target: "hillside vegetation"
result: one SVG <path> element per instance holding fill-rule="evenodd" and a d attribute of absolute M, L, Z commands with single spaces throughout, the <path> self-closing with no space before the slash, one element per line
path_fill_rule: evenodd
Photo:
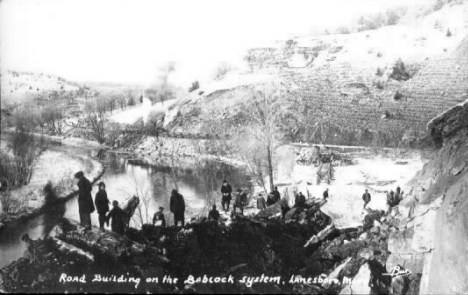
<path fill-rule="evenodd" d="M 334 144 L 358 144 L 382 146 L 414 145 L 424 143 L 420 141 L 425 135 L 425 126 L 428 120 L 440 112 L 467 98 L 468 75 L 466 46 L 468 30 L 468 3 L 464 1 L 447 1 L 410 20 L 406 16 L 403 23 L 355 33 L 296 38 L 279 43 L 276 47 L 250 49 L 245 58 L 250 68 L 246 72 L 232 71 L 208 85 L 201 85 L 197 91 L 181 98 L 175 115 L 169 123 L 166 117 L 165 125 L 174 130 L 192 130 L 196 132 L 207 132 L 213 129 L 217 132 L 231 135 L 239 132 L 246 127 L 245 106 L 249 98 L 250 89 L 269 82 L 283 85 L 289 93 L 281 102 L 287 114 L 278 117 L 278 123 L 286 140 L 329 143 Z"/>

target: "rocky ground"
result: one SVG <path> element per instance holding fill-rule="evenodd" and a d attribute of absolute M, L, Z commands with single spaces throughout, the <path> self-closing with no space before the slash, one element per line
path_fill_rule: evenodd
<path fill-rule="evenodd" d="M 270 207 L 249 218 L 235 216 L 231 219 L 224 217 L 220 224 L 200 219 L 182 228 L 158 228 L 151 225 L 144 225 L 141 230 L 130 228 L 124 237 L 108 232 L 100 232 L 97 228 L 87 232 L 77 225 L 66 220 L 62 224 L 58 235 L 34 241 L 24 237 L 29 246 L 23 257 L 0 271 L 0 290 L 11 292 L 53 291 L 84 292 L 123 292 L 230 293 L 241 293 L 361 294 L 388 293 L 392 291 L 392 287 L 416 292 L 418 276 L 414 275 L 401 281 L 393 282 L 391 277 L 383 274 L 387 272 L 385 265 L 388 255 L 388 237 L 397 223 L 394 217 L 385 215 L 383 211 L 369 210 L 362 227 L 337 230 L 332 219 L 319 209 L 325 202 L 309 199 L 305 208 L 294 208 L 288 212 L 284 221 L 279 217 L 280 209 L 278 204 Z M 190 280 L 190 276 L 203 279 L 204 274 L 208 277 L 233 277 L 233 283 L 199 283 Z M 114 283 L 92 282 L 96 275 L 103 277 L 114 276 L 134 279 L 130 282 Z M 250 283 L 243 277 L 260 278 L 263 276 L 280 277 L 279 281 Z M 85 276 L 86 282 L 64 282 L 59 279 L 65 274 L 71 278 Z M 164 277 L 179 278 L 177 282 L 163 283 Z"/>

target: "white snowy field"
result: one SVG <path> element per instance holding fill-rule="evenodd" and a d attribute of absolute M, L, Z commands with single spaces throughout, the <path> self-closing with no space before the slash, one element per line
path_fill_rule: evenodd
<path fill-rule="evenodd" d="M 299 191 L 310 198 L 321 199 L 325 190 L 329 188 L 329 200 L 322 208 L 323 211 L 333 217 L 337 228 L 353 227 L 361 225 L 364 216 L 362 194 L 368 189 L 372 199 L 367 208 L 382 210 L 386 210 L 386 191 L 395 190 L 399 185 L 404 192 L 405 184 L 411 180 L 418 171 L 422 169 L 424 162 L 420 156 L 416 153 L 407 158 L 377 156 L 369 158 L 357 157 L 357 164 L 346 166 L 335 166 L 335 180 L 331 184 L 323 183 L 317 184 L 317 167 L 294 164 L 288 169 L 284 169 L 277 182 L 282 195 L 286 188 Z M 288 203 L 293 207 L 294 201 L 291 195 Z"/>
<path fill-rule="evenodd" d="M 314 185 L 307 187 L 313 196 L 322 197 L 323 191 L 328 187 L 330 196 L 328 203 L 323 206 L 323 211 L 334 217 L 337 228 L 344 227 L 350 227 L 362 224 L 363 214 L 363 203 L 362 196 L 367 188 L 372 197 L 371 201 L 367 207 L 373 209 L 386 210 L 386 195 L 385 191 L 396 190 L 398 185 L 404 190 L 406 183 L 413 178 L 416 173 L 421 170 L 424 164 L 422 160 L 418 157 L 407 159 L 394 159 L 377 157 L 373 159 L 358 159 L 358 164 L 349 166 L 336 167 L 335 174 L 335 181 L 329 185 L 326 184 Z M 295 170 L 296 175 L 307 175 L 305 171 L 299 172 L 308 167 L 298 167 L 298 174 Z M 315 171 L 309 168 L 310 173 Z M 401 162 L 408 162 L 402 165 Z"/>

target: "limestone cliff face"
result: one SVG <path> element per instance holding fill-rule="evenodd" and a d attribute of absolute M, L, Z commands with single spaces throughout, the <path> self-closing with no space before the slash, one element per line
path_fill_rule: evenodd
<path fill-rule="evenodd" d="M 400 204 L 401 221 L 400 230 L 391 236 L 389 249 L 392 253 L 387 263 L 387 268 L 397 264 L 404 265 L 413 272 L 422 273 L 422 279 L 420 289 L 420 294 L 468 294 L 468 100 L 441 114 L 429 122 L 428 127 L 430 134 L 440 147 L 432 160 L 424 168 L 407 186 L 411 192 L 409 197 Z"/>
<path fill-rule="evenodd" d="M 425 127 L 428 121 L 436 115 L 468 98 L 468 32 L 461 29 L 457 39 L 443 38 L 444 43 L 430 46 L 420 40 L 422 32 L 413 28 L 412 37 L 407 37 L 400 27 L 395 27 L 347 35 L 335 35 L 304 39 L 280 45 L 276 48 L 260 48 L 248 51 L 247 60 L 252 69 L 251 73 L 239 74 L 235 77 L 254 80 L 257 75 L 269 73 L 273 80 L 284 85 L 291 97 L 283 99 L 284 108 L 290 115 L 281 120 L 280 124 L 287 139 L 293 141 L 323 142 L 329 144 L 396 146 L 402 141 L 411 144 L 426 136 Z M 248 85 L 226 87 L 220 90 L 200 95 L 196 104 L 184 105 L 169 127 L 205 132 L 210 125 L 209 118 L 227 124 L 226 129 L 236 134 L 236 128 L 246 122 L 242 115 L 244 105 L 249 97 L 249 89 L 262 83 L 254 82 Z M 427 50 L 438 46 L 448 46 L 446 52 L 441 49 L 436 53 Z M 434 35 L 442 33 L 435 30 Z"/>

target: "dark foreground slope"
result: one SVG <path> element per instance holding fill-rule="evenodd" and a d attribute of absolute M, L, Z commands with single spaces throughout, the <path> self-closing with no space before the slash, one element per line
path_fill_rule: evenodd
<path fill-rule="evenodd" d="M 158 228 L 145 224 L 142 230 L 130 229 L 124 237 L 109 232 L 103 233 L 96 229 L 85 231 L 77 225 L 64 222 L 56 237 L 36 240 L 25 239 L 30 246 L 23 257 L 0 271 L 0 290 L 8 292 L 117 292 L 158 293 L 162 292 L 179 293 L 272 293 L 337 294 L 341 292 L 352 294 L 390 293 L 391 279 L 383 275 L 388 254 L 387 238 L 393 227 L 394 219 L 383 217 L 383 212 L 370 212 L 363 227 L 340 230 L 335 229 L 332 220 L 318 210 L 318 206 L 309 203 L 307 210 L 293 209 L 286 217 L 286 221 L 277 218 L 278 206 L 271 207 L 260 215 L 249 219 L 241 217 L 234 218 L 229 225 L 212 223 L 200 220 L 183 228 Z M 212 283 L 217 277 L 224 281 Z M 413 293 L 418 284 L 412 283 Z"/>

